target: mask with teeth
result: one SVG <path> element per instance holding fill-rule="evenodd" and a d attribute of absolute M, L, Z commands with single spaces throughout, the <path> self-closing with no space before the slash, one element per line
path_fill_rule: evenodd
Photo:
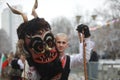
<path fill-rule="evenodd" d="M 39 18 L 36 13 L 35 10 L 37 7 L 37 0 L 36 0 L 35 4 L 33 8 L 32 13 L 35 18 L 33 19 L 28 21 L 26 15 L 19 11 L 15 9 L 13 9 L 8 3 L 9 8 L 11 9 L 13 13 L 22 15 L 24 22 L 25 23 L 23 23 L 18 27 L 17 32 L 18 37 L 19 41 L 22 40 L 21 46 L 22 44 L 22 46 L 20 50 L 26 54 L 27 58 L 27 59 L 29 66 L 34 66 L 37 70 L 40 75 L 45 78 L 46 77 L 50 79 L 52 77 L 63 70 L 62 69 L 61 63 L 59 57 L 59 53 L 57 49 L 55 44 L 55 40 L 54 36 L 51 31 L 51 28 L 48 22 L 43 18 Z"/>

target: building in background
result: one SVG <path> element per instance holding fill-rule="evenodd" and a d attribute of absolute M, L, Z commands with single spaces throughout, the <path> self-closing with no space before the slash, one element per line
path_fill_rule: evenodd
<path fill-rule="evenodd" d="M 15 52 L 16 48 L 16 43 L 18 39 L 17 37 L 17 33 L 16 30 L 21 23 L 22 21 L 23 23 L 22 17 L 19 15 L 13 14 L 9 8 L 5 8 L 5 10 L 4 8 L 1 14 L 1 28 L 5 30 L 10 38 L 12 45 L 12 50 L 11 51 Z M 18 5 L 14 6 L 11 6 L 19 10 L 22 10 L 22 6 Z"/>

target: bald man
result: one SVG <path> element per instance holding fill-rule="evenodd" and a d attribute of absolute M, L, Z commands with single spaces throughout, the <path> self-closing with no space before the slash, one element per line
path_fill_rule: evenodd
<path fill-rule="evenodd" d="M 69 72 L 70 74 L 70 69 L 74 67 L 74 68 L 79 66 L 83 64 L 83 49 L 82 51 L 83 47 L 82 43 L 80 43 L 80 53 L 79 54 L 71 55 L 66 55 L 65 52 L 66 48 L 67 49 L 69 44 L 68 41 L 68 36 L 64 33 L 58 33 L 58 35 L 57 33 L 55 37 L 56 41 L 56 45 L 58 50 L 60 54 L 61 63 L 62 63 L 63 72 L 60 74 L 62 74 L 60 80 L 68 80 Z M 86 58 L 88 62 L 90 58 L 90 52 L 93 47 L 94 47 L 94 43 L 89 39 L 91 38 L 87 38 L 85 39 L 86 45 Z"/>

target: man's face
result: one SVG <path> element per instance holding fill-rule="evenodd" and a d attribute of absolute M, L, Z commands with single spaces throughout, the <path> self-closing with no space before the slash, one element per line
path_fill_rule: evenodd
<path fill-rule="evenodd" d="M 56 39 L 56 45 L 58 50 L 61 54 L 64 53 L 65 50 L 68 46 L 68 41 L 66 36 L 57 36 Z"/>

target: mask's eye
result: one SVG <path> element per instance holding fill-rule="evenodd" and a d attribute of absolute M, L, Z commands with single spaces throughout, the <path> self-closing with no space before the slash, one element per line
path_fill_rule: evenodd
<path fill-rule="evenodd" d="M 31 48 L 37 53 L 43 53 L 44 49 L 45 49 L 45 45 L 40 37 L 35 37 L 31 39 L 30 48 Z"/>
<path fill-rule="evenodd" d="M 54 37 L 51 33 L 47 33 L 44 38 L 44 40 L 48 46 L 49 47 L 51 48 L 54 47 L 55 41 L 54 43 L 55 39 L 54 41 Z"/>

